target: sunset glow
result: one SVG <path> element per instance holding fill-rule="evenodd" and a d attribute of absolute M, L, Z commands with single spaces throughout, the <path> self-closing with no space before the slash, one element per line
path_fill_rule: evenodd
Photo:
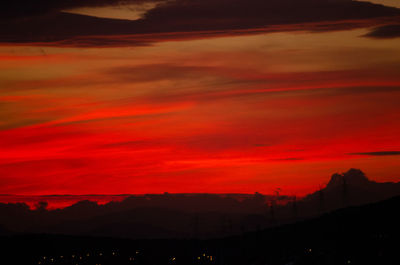
<path fill-rule="evenodd" d="M 94 45 L 100 34 L 47 42 L 43 39 L 17 42 L 3 41 L 0 47 L 0 194 L 135 194 L 168 192 L 177 193 L 271 193 L 278 187 L 286 194 L 303 195 L 328 182 L 330 174 L 360 167 L 373 181 L 399 181 L 400 174 L 400 39 L 366 37 L 375 26 L 360 26 L 327 31 L 293 28 L 287 29 L 243 34 L 228 32 L 221 34 L 190 34 L 185 38 L 153 37 L 128 34 L 106 35 L 116 44 Z M 146 43 L 127 44 L 126 38 L 146 38 Z M 96 7 L 94 16 L 103 17 L 108 7 Z M 128 19 L 119 11 L 106 17 Z M 91 45 L 79 43 L 84 37 Z"/>

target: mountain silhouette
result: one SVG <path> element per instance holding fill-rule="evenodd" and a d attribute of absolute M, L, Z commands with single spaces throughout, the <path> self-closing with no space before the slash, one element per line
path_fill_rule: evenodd
<path fill-rule="evenodd" d="M 365 204 L 375 202 L 387 199 L 395 196 L 400 195 L 400 183 L 387 182 L 381 183 L 369 180 L 365 174 L 359 169 L 352 168 L 346 172 L 333 174 L 326 187 L 307 196 L 303 199 L 303 203 L 318 204 L 323 208 L 323 211 L 329 211 L 344 207 Z"/>
<path fill-rule="evenodd" d="M 268 196 L 257 193 L 252 195 L 190 194 L 168 194 L 132 196 L 120 202 L 111 202 L 104 205 L 99 205 L 95 202 L 85 200 L 63 209 L 50 210 L 46 209 L 47 203 L 38 203 L 38 208 L 33 210 L 23 203 L 11 204 L 0 204 L 0 234 L 38 233 L 71 235 L 80 236 L 98 236 L 154 239 L 159 238 L 209 238 L 243 234 L 250 231 L 258 231 L 269 227 L 287 224 L 309 219 L 342 208 L 376 202 L 400 195 L 400 183 L 380 183 L 369 180 L 360 169 L 351 169 L 346 172 L 333 174 L 327 185 L 319 190 L 300 199 L 282 196 Z"/>
<path fill-rule="evenodd" d="M 359 187 L 367 185 L 372 182 L 365 175 L 361 170 L 357 169 L 350 169 L 350 170 L 346 172 L 341 174 L 337 173 L 333 174 L 328 184 L 327 183 L 326 189 L 331 189 L 346 184 Z"/>

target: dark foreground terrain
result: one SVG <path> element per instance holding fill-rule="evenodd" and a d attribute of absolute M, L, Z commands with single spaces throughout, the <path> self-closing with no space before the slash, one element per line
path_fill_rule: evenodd
<path fill-rule="evenodd" d="M 263 195 L 259 193 L 249 194 L 152 194 L 130 196 L 120 201 L 112 201 L 103 205 L 99 204 L 95 201 L 84 200 L 62 209 L 47 209 L 48 201 L 39 201 L 34 209 L 23 203 L 0 203 L 0 227 L 3 227 L 3 234 L 0 229 L 0 235 L 37 234 L 67 235 L 81 237 L 99 237 L 141 239 L 202 239 L 223 238 L 240 235 L 246 232 L 258 232 L 278 225 L 289 224 L 311 219 L 341 208 L 363 205 L 386 200 L 393 197 L 400 196 L 400 183 L 382 183 L 369 180 L 361 170 L 352 169 L 342 174 L 334 173 L 326 186 L 304 197 L 300 198 L 278 195 Z"/>
<path fill-rule="evenodd" d="M 157 265 L 168 264 L 226 264 L 230 265 L 261 264 L 342 264 L 400 264 L 400 245 L 399 230 L 400 218 L 398 214 L 400 207 L 400 197 L 396 197 L 381 202 L 355 207 L 350 207 L 325 214 L 320 217 L 292 224 L 220 239 L 200 240 L 189 239 L 139 240 L 53 235 L 17 235 L 0 237 L 1 249 L 0 264 L 75 264 L 100 264 L 104 265 L 141 264 Z"/>

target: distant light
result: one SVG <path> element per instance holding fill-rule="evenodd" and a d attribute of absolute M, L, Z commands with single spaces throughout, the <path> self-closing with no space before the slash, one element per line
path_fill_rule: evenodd
<path fill-rule="evenodd" d="M 348 259 L 347 264 L 350 264 L 352 262 L 349 260 Z"/>
<path fill-rule="evenodd" d="M 102 256 L 104 254 L 100 253 L 99 256 Z"/>
<path fill-rule="evenodd" d="M 196 258 L 199 260 L 202 258 L 200 256 Z"/>

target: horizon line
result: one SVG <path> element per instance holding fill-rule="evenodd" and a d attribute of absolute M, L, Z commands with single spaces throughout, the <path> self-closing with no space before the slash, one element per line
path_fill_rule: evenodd
<path fill-rule="evenodd" d="M 71 196 L 136 196 L 157 195 L 253 195 L 257 194 L 264 195 L 275 196 L 277 195 L 273 193 L 269 194 L 259 192 L 247 193 L 223 193 L 201 192 L 195 192 L 181 193 L 165 192 L 163 193 L 132 193 L 110 194 L 0 194 L 0 196 L 15 196 L 31 197 L 33 196 L 44 197 Z M 298 195 L 293 195 L 283 194 L 279 196 L 296 196 Z"/>

